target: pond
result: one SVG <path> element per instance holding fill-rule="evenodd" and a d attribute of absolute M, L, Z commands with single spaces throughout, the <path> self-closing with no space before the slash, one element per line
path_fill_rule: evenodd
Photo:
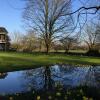
<path fill-rule="evenodd" d="M 54 89 L 55 87 L 55 85 L 60 84 L 64 87 L 62 88 L 73 88 L 79 86 L 87 86 L 91 87 L 100 88 L 100 66 L 94 66 L 96 67 L 91 66 L 87 67 L 78 67 L 67 65 L 56 65 L 52 66 L 46 66 L 34 69 L 28 70 L 19 71 L 3 73 L 0 73 L 0 95 L 7 94 L 21 93 L 26 92 L 33 90 L 37 91 L 40 90 L 46 90 L 50 91 Z"/>

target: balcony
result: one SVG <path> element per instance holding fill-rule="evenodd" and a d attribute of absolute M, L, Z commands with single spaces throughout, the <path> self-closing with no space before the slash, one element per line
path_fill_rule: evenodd
<path fill-rule="evenodd" d="M 0 40 L 0 43 L 6 43 L 6 40 Z"/>

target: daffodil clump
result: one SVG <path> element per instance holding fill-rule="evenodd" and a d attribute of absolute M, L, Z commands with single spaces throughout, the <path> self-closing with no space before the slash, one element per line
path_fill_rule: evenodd
<path fill-rule="evenodd" d="M 90 90 L 86 89 L 86 87 L 82 88 L 84 87 L 80 88 L 82 87 L 75 88 L 71 89 L 73 88 L 66 89 L 62 88 L 62 84 L 58 82 L 54 85 L 57 87 L 53 90 L 49 91 L 50 90 L 38 91 L 32 90 L 31 92 L 23 93 L 17 93 L 13 95 L 7 95 L 9 96 L 3 95 L 2 94 L 2 98 L 0 95 L 0 100 L 99 100 L 98 97 L 100 92 L 99 89 L 97 93 L 97 90 L 93 89 L 93 91 L 92 90 L 88 91 Z M 90 95 L 90 93 L 93 93 L 93 94 Z M 95 91 L 94 94 L 93 92 L 94 91 Z M 89 92 L 89 96 L 88 94 Z"/>

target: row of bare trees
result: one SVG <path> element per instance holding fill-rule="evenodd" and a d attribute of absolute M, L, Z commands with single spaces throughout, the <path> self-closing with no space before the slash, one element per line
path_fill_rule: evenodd
<path fill-rule="evenodd" d="M 42 39 L 37 37 L 34 32 L 29 32 L 26 34 L 21 34 L 20 32 L 16 31 L 13 33 L 12 32 L 13 36 L 13 40 L 11 44 L 12 44 L 11 47 L 16 49 L 17 51 L 30 52 L 37 51 L 41 51 L 39 52 L 44 51 L 45 52 L 46 51 L 44 39 L 43 41 Z M 56 40 L 56 43 L 55 41 L 53 42 L 52 43 L 51 48 L 50 46 L 50 50 L 52 50 L 56 52 L 59 50 L 65 50 L 66 53 L 72 48 L 77 45 L 78 39 L 77 39 L 73 37 L 69 37 L 65 38 L 61 38 L 60 40 Z M 22 35 L 19 35 L 20 34 Z"/>
<path fill-rule="evenodd" d="M 31 52 L 38 46 L 37 43 L 38 42 L 36 37 L 34 33 L 33 32 L 29 32 L 26 34 L 22 34 L 21 32 L 17 31 L 13 32 L 15 33 L 11 33 L 13 34 L 13 38 L 11 48 L 13 48 L 17 50 L 18 51 L 24 51 Z"/>
<path fill-rule="evenodd" d="M 84 29 L 82 36 L 79 37 L 78 35 L 74 36 L 71 36 L 69 35 L 65 37 L 62 37 L 57 40 L 51 42 L 52 45 L 51 46 L 49 49 L 51 50 L 55 50 L 57 52 L 59 50 L 65 50 L 66 54 L 69 50 L 74 49 L 81 49 L 85 50 L 84 49 L 88 51 L 95 50 L 100 50 L 100 25 L 98 24 L 89 23 L 89 25 L 88 23 Z M 21 34 L 21 33 L 17 31 L 13 33 L 12 49 L 13 48 L 14 48 L 18 51 L 24 51 L 29 52 L 38 51 L 42 52 L 40 51 L 46 51 L 44 39 L 37 36 L 36 35 L 34 32 L 30 31 L 27 32 L 27 34 Z"/>
<path fill-rule="evenodd" d="M 81 42 L 82 45 L 87 45 L 89 50 L 94 49 L 92 48 L 97 48 L 97 45 L 99 45 L 100 35 L 100 4 L 99 0 L 95 0 L 91 1 L 92 0 L 87 0 L 81 1 L 83 0 L 77 0 L 79 5 L 79 8 L 75 7 L 78 9 L 73 8 L 74 2 L 74 0 L 23 0 L 26 4 L 23 13 L 23 20 L 26 26 L 24 27 L 28 29 L 28 34 L 23 36 L 17 35 L 21 37 L 22 38 L 18 38 L 18 42 L 15 38 L 15 41 L 17 42 L 13 43 L 13 47 L 15 44 L 16 48 L 22 48 L 23 50 L 30 51 L 34 50 L 35 48 L 39 48 L 39 51 L 41 51 L 42 47 L 45 48 L 47 53 L 49 52 L 52 47 L 56 49 L 54 50 L 60 49 L 60 47 L 66 51 L 66 52 L 74 46 L 76 45 L 79 46 Z M 91 17 L 94 21 L 95 22 L 90 23 L 90 21 Z M 92 17 L 90 16 L 91 14 L 92 16 Z M 96 22 L 95 24 L 93 23 Z M 16 46 L 18 45 L 19 47 Z M 19 45 L 20 43 L 20 47 Z"/>
<path fill-rule="evenodd" d="M 100 46 L 100 21 L 98 24 L 92 23 L 91 23 L 87 25 L 86 26 L 84 30 L 83 37 L 84 42 L 87 44 L 89 51 L 93 50 L 97 50 L 100 48 L 97 46 Z"/>

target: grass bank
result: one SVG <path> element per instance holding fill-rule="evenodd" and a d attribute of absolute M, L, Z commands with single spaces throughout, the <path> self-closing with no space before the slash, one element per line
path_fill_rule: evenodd
<path fill-rule="evenodd" d="M 51 54 L 47 55 L 43 54 L 37 54 L 39 53 L 35 54 L 22 53 L 8 52 L 10 53 L 4 52 L 0 52 L 0 72 L 9 71 L 15 70 L 19 70 L 31 68 L 34 68 L 42 66 L 57 64 L 74 64 L 79 65 L 77 64 L 90 65 L 100 65 L 100 57 L 93 57 L 79 56 L 75 56 L 63 54 Z"/>

